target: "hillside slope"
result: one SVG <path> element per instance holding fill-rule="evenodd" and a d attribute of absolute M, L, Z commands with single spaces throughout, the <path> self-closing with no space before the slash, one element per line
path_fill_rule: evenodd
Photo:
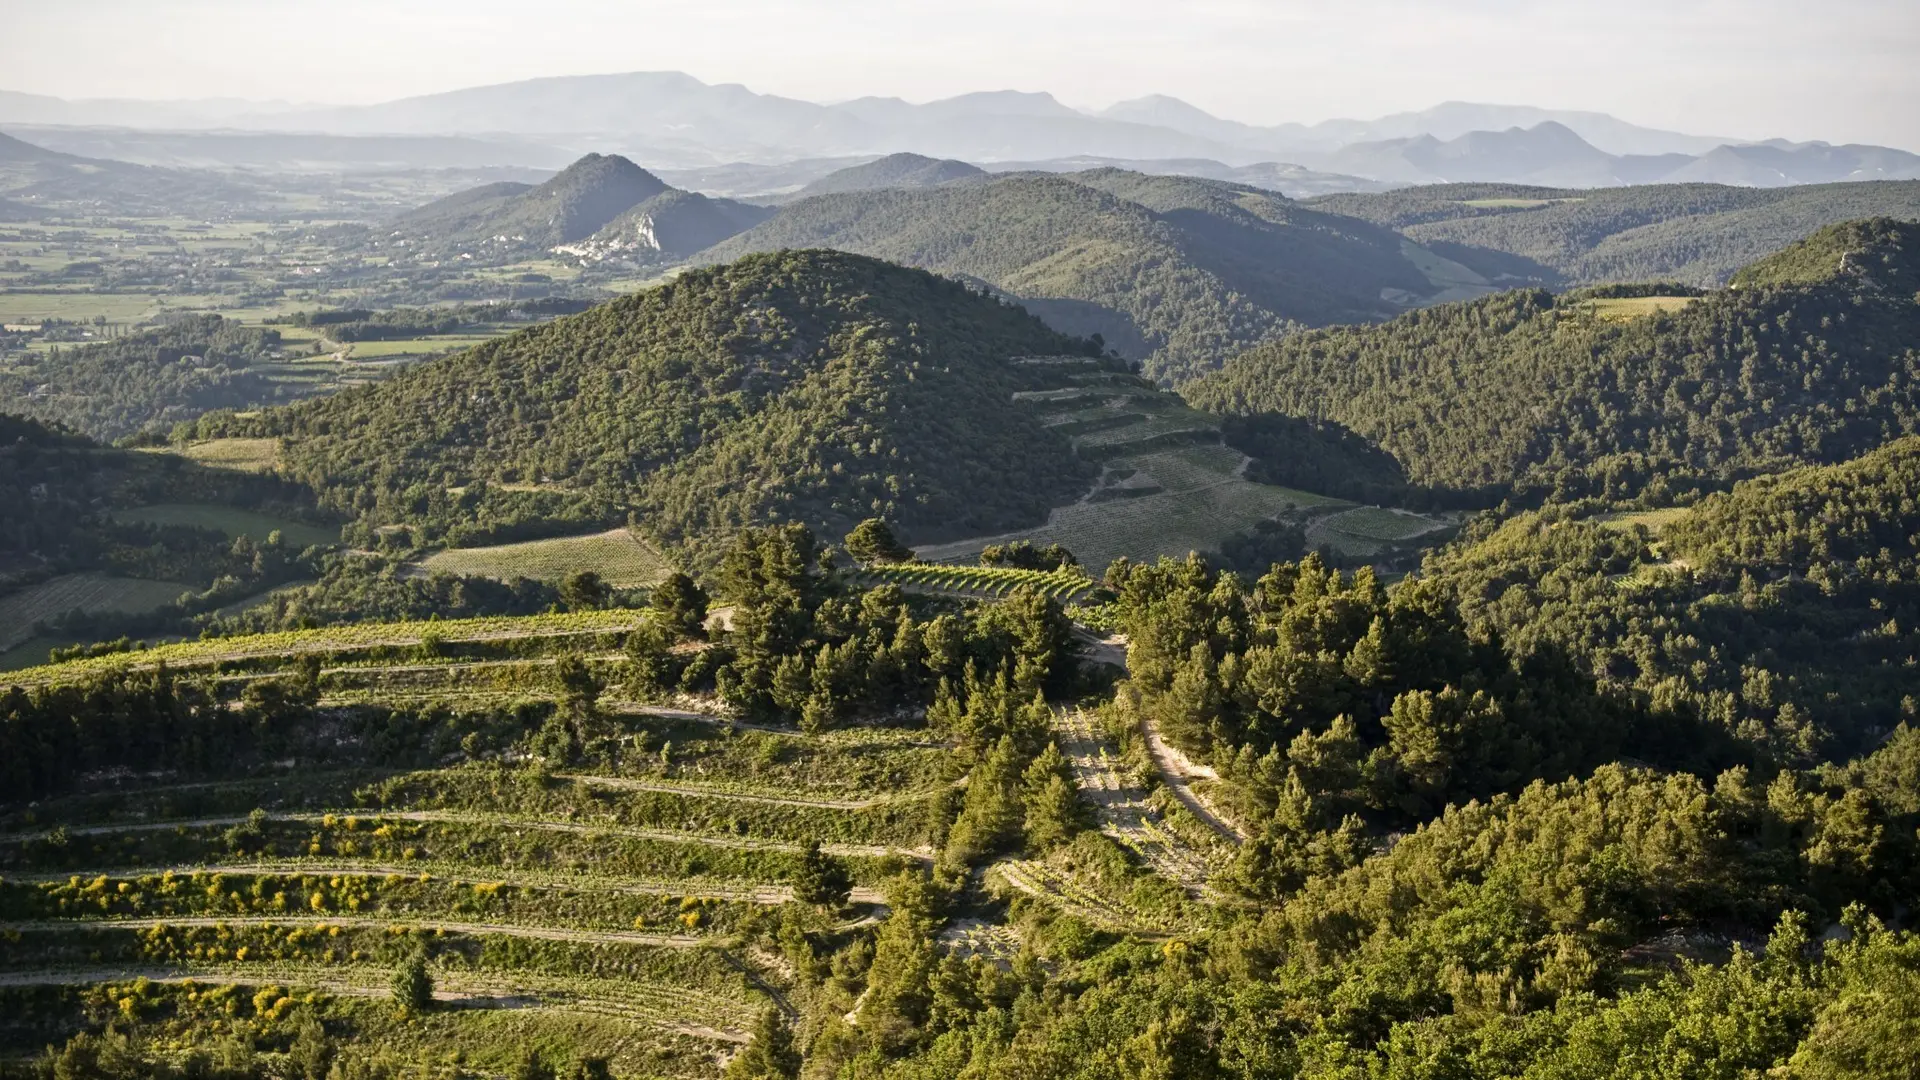
<path fill-rule="evenodd" d="M 19 202 L 31 202 L 23 216 L 38 216 L 51 207 L 97 215 L 104 209 L 115 215 L 182 214 L 203 216 L 228 215 L 236 204 L 256 200 L 261 192 L 229 175 L 213 172 L 158 168 L 61 153 L 0 133 L 0 194 L 15 200 L 11 208 L 20 209 Z M 0 205 L 0 212 L 8 211 L 10 206 Z"/>
<path fill-rule="evenodd" d="M 692 255 L 758 224 L 772 215 L 773 210 L 752 204 L 669 188 L 618 215 L 582 243 L 557 246 L 554 250 L 595 262 L 621 258 L 636 264 Z"/>
<path fill-rule="evenodd" d="M 839 170 L 808 184 L 795 193 L 794 198 L 887 188 L 932 186 L 959 179 L 984 175 L 984 170 L 966 162 L 949 159 L 937 159 L 911 153 L 897 153 L 873 161 Z"/>
<path fill-rule="evenodd" d="M 1920 429 L 1920 309 L 1913 286 L 1920 257 L 1920 226 L 1878 219 L 1832 227 L 1748 271 L 1749 284 L 1641 318 L 1611 319 L 1582 296 L 1520 291 L 1408 314 L 1381 326 L 1318 330 L 1255 349 L 1186 391 L 1196 406 L 1233 416 L 1277 415 L 1339 422 L 1395 456 L 1411 482 L 1491 498 L 1507 493 L 1632 496 L 1650 485 L 1712 484 L 1803 463 L 1843 461 L 1893 436 Z"/>
<path fill-rule="evenodd" d="M 1035 376 L 1011 357 L 1077 351 L 1082 344 L 1049 331 L 1030 315 L 932 275 L 837 252 L 786 252 L 686 274 L 669 284 L 409 370 L 382 385 L 251 417 L 208 417 L 200 431 L 285 437 L 284 471 L 320 490 L 323 500 L 373 524 L 412 523 L 426 539 L 624 520 L 630 511 L 656 540 L 703 557 L 735 529 L 772 520 L 802 520 L 836 536 L 862 518 L 882 514 L 919 539 L 984 533 L 1032 522 L 1088 484 L 1095 472 L 1033 414 L 1008 404 Z"/>
<path fill-rule="evenodd" d="M 936 187 L 849 193 L 802 200 L 783 209 L 773 219 L 704 253 L 701 261 L 722 262 L 748 252 L 795 247 L 830 247 L 989 282 L 1067 333 L 1098 334 L 1129 358 L 1143 359 L 1149 376 L 1176 381 L 1212 367 L 1227 355 L 1299 324 L 1369 321 L 1390 316 L 1409 304 L 1457 288 L 1469 295 L 1487 289 L 1487 279 L 1416 248 L 1388 229 L 1300 207 L 1268 191 L 1222 182 L 1099 170 L 1069 175 L 1019 175 L 953 182 Z"/>
<path fill-rule="evenodd" d="M 211 314 L 181 318 L 163 327 L 29 358 L 0 371 L 0 409 L 66 425 L 90 437 L 111 440 L 151 427 L 166 427 L 216 408 L 240 409 L 297 400 L 314 392 L 308 385 L 276 378 L 279 367 L 266 362 L 283 349 L 276 330 L 246 327 Z"/>
<path fill-rule="evenodd" d="M 1574 283 L 1674 280 L 1702 286 L 1719 285 L 1740 267 L 1830 224 L 1872 216 L 1920 220 L 1920 181 L 1838 183 L 1763 190 L 1698 183 L 1583 190 L 1498 184 L 1449 184 L 1377 194 L 1341 194 L 1311 201 L 1314 208 L 1359 217 L 1386 226 L 1487 273 L 1496 267 L 1552 285 L 1561 278 Z M 1518 257 L 1510 262 L 1484 265 L 1474 247 Z"/>
<path fill-rule="evenodd" d="M 470 250 L 477 255 L 536 251 L 584 240 L 636 205 L 669 190 L 666 184 L 624 157 L 588 154 L 537 188 L 515 183 L 497 183 L 450 195 L 396 218 L 392 227 L 399 239 L 417 250 Z"/>
<path fill-rule="evenodd" d="M 1746 482 L 1684 511 L 1567 520 L 1557 515 L 1525 514 L 1431 560 L 1424 573 L 1459 602 L 1463 615 L 1526 652 L 1542 647 L 1566 650 L 1596 676 L 1758 742 L 1788 760 L 1853 754 L 1913 715 L 1911 658 L 1920 647 L 1920 541 L 1920 438 L 1907 438 L 1843 465 L 1807 467 Z"/>

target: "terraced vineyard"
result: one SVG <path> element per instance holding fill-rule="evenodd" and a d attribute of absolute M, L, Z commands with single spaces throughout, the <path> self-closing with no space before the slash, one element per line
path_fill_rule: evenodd
<path fill-rule="evenodd" d="M 413 1047 L 469 1046 L 472 1067 L 506 1072 L 519 1045 L 561 1045 L 610 1057 L 620 1075 L 711 1075 L 767 1008 L 783 1008 L 790 978 L 775 935 L 795 919 L 827 938 L 871 919 L 886 876 L 931 857 L 924 829 L 930 802 L 945 798 L 950 747 L 922 730 L 878 727 L 813 734 L 738 726 L 723 715 L 661 708 L 626 699 L 609 646 L 639 613 L 348 627 L 178 646 L 21 672 L 24 685 L 79 686 L 113 667 L 138 670 L 160 665 L 238 703 L 318 657 L 318 706 L 325 717 L 432 701 L 414 714 L 430 747 L 423 755 L 396 754 L 353 735 L 291 772 L 271 765 L 231 778 L 186 782 L 164 775 L 133 777 L 0 813 L 0 1010 L 52 1024 L 79 1020 L 104 986 L 142 1012 L 191 1015 L 209 1001 L 258 1026 L 296 1005 Z M 610 751 L 582 769 L 560 772 L 518 761 L 497 727 L 563 698 L 551 672 L 562 650 L 608 676 L 600 703 Z M 816 841 L 851 875 L 850 905 L 821 924 L 793 904 L 792 881 Z M 425 1028 L 393 1022 L 385 988 L 395 965 L 423 950 L 440 1005 Z M 481 662 L 504 671 L 485 710 L 465 713 Z M 18 1025 L 1 1025 L 13 1054 L 37 1050 Z M 451 747 L 455 763 L 406 768 L 406 757 L 440 758 Z"/>
<path fill-rule="evenodd" d="M 1184 811 L 1164 790 L 1149 792 L 1150 761 L 1128 759 L 1094 714 L 1078 708 L 1058 710 L 1055 721 L 1056 743 L 1069 760 L 1081 797 L 1094 808 L 1100 833 L 1115 842 L 1133 861 L 1152 870 L 1154 876 L 1133 880 L 1117 890 L 1111 854 L 1088 845 L 1065 849 L 1043 859 L 1008 860 L 994 865 L 989 874 L 1014 890 L 1046 900 L 1097 925 L 1130 932 L 1171 933 L 1190 923 L 1191 911 L 1179 895 L 1195 901 L 1209 896 L 1208 881 L 1231 854 L 1231 848 Z"/>
<path fill-rule="evenodd" d="M 34 585 L 0 599 L 0 649 L 12 648 L 31 637 L 36 623 L 63 615 L 75 610 L 137 613 L 160 607 L 177 599 L 191 588 L 184 583 L 149 580 L 90 572 L 64 575 Z"/>
<path fill-rule="evenodd" d="M 1082 501 L 1053 509 L 1045 524 L 1022 532 L 917 548 L 916 553 L 922 560 L 946 562 L 975 557 L 985 546 L 1025 540 L 1039 547 L 1059 542 L 1097 572 L 1122 555 L 1138 560 L 1215 550 L 1227 539 L 1267 519 L 1301 515 L 1351 505 L 1307 492 L 1250 482 L 1239 475 L 1245 456 L 1216 443 L 1157 449 L 1107 460 L 1106 480 Z"/>
<path fill-rule="evenodd" d="M 285 671 L 297 657 L 312 656 L 339 665 L 362 663 L 389 666 L 396 655 L 439 656 L 442 649 L 453 647 L 453 655 L 476 659 L 566 647 L 563 639 L 623 634 L 645 617 L 633 611 L 612 610 L 519 617 L 487 617 L 459 620 L 345 624 L 317 629 L 172 643 L 132 654 L 110 654 L 26 669 L 6 675 L 9 682 L 26 685 L 67 683 L 110 672 L 164 666 L 173 670 L 211 667 L 224 674 L 270 674 Z"/>
<path fill-rule="evenodd" d="M 656 583 L 673 570 L 663 555 L 634 536 L 629 530 L 622 528 L 601 533 L 481 547 L 450 549 L 433 554 L 421 563 L 425 570 L 509 580 L 518 577 L 557 582 L 572 572 L 583 570 L 595 571 L 606 583 L 618 587 L 636 587 Z"/>
<path fill-rule="evenodd" d="M 970 562 L 985 546 L 1026 540 L 1038 547 L 1058 542 L 1097 572 L 1122 555 L 1138 560 L 1220 550 L 1223 543 L 1267 520 L 1289 520 L 1308 525 L 1327 515 L 1356 509 L 1351 503 L 1305 491 L 1252 482 L 1244 478 L 1247 456 L 1221 443 L 1219 418 L 1189 408 L 1178 398 L 1137 377 L 1100 369 L 1093 361 L 1070 357 L 1033 359 L 1058 375 L 1059 387 L 1015 394 L 1016 401 L 1043 414 L 1046 424 L 1069 436 L 1082 456 L 1101 462 L 1105 469 L 1093 489 L 1075 503 L 1054 508 L 1045 523 L 1033 529 L 917 548 L 916 554 L 925 562 Z M 1383 539 L 1366 533 L 1327 527 L 1312 538 L 1345 554 L 1368 556 L 1382 548 Z M 1415 535 L 1439 524 L 1399 511 L 1381 511 L 1414 522 Z"/>
<path fill-rule="evenodd" d="M 40 744 L 7 742 L 0 780 L 23 797 L 0 803 L 1 1060 L 117 1018 L 198 1041 L 232 1029 L 273 1048 L 311 1018 L 331 1034 L 492 1075 L 521 1070 L 531 1046 L 548 1062 L 603 1060 L 616 1076 L 714 1076 L 766 1027 L 859 1014 L 895 918 L 924 922 L 924 947 L 992 982 L 1017 965 L 1031 935 L 1060 918 L 1113 934 L 1176 937 L 1204 921 L 1210 873 L 1225 853 L 1117 761 L 1117 746 L 1078 708 L 1050 713 L 947 662 L 914 676 L 918 697 L 822 724 L 812 713 L 741 707 L 733 675 L 692 675 L 750 646 L 727 629 L 661 646 L 657 616 L 617 611 L 343 626 L 172 644 L 37 667 L 8 677 L 4 739 L 53 719 Z M 985 602 L 1025 585 L 1063 602 L 1092 592 L 1082 574 L 900 564 L 809 586 L 849 592 L 840 609 L 894 630 L 845 628 L 814 664 L 858 640 L 891 640 L 925 666 L 956 627 L 974 655 L 1038 679 L 1049 668 L 986 652 L 1069 632 L 1063 619 L 1047 632 L 1009 632 L 984 602 L 918 623 L 893 592 L 856 593 L 875 581 Z M 1099 825 L 1047 843 L 954 855 L 952 836 L 967 827 L 993 735 L 1027 723 L 1029 756 L 1058 741 L 1070 799 L 1088 799 Z M 933 723 L 933 707 L 958 684 L 969 698 L 966 723 Z M 431 996 L 401 1008 L 392 988 L 415 969 Z M 932 887 L 951 899 L 938 915 L 922 896 Z M 741 600 L 734 623 L 765 625 Z M 898 678 L 889 660 L 867 678 Z M 669 689 L 659 671 L 689 672 Z"/>
<path fill-rule="evenodd" d="M 1307 528 L 1307 539 L 1311 546 L 1328 545 L 1344 553 L 1359 555 L 1371 555 L 1390 545 L 1442 532 L 1451 528 L 1446 521 L 1401 510 L 1377 507 L 1358 507 L 1314 518 Z"/>
<path fill-rule="evenodd" d="M 1022 587 L 1031 588 L 1065 604 L 1085 597 L 1096 589 L 1096 583 L 1079 570 L 1042 571 L 1017 568 L 908 563 L 866 567 L 857 574 L 858 580 L 870 584 L 892 583 L 908 589 L 959 596 L 982 597 L 1003 597 Z"/>

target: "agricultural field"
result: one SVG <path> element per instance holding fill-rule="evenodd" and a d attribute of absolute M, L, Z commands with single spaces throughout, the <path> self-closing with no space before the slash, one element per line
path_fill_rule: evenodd
<path fill-rule="evenodd" d="M 1631 297 L 1597 298 L 1582 302 L 1580 307 L 1604 320 L 1613 321 L 1625 321 L 1645 317 L 1662 312 L 1678 311 L 1692 304 L 1698 298 L 1683 296 L 1652 296 L 1648 297 Z"/>
<path fill-rule="evenodd" d="M 1080 358 L 1038 358 L 1059 373 L 1057 387 L 1016 393 L 1015 402 L 1040 414 L 1045 423 L 1069 436 L 1082 455 L 1102 463 L 1104 471 L 1092 490 L 1075 503 L 1054 508 L 1045 524 L 1018 532 L 918 547 L 916 557 L 927 563 L 972 563 L 986 546 L 1027 541 L 1038 547 L 1060 543 L 1096 576 L 1120 555 L 1139 560 L 1219 550 L 1225 542 L 1269 520 L 1291 520 L 1307 526 L 1313 544 L 1328 543 L 1341 553 L 1367 557 L 1390 543 L 1441 530 L 1444 523 L 1390 509 L 1358 508 L 1342 499 L 1246 480 L 1247 456 L 1221 443 L 1219 421 L 1135 376 L 1087 368 Z"/>
<path fill-rule="evenodd" d="M 59 319 L 74 322 L 91 322 L 96 316 L 112 323 L 135 322 L 171 309 L 166 300 L 146 293 L 105 293 L 73 291 L 29 291 L 0 289 L 0 322 L 34 324 L 49 319 Z"/>
<path fill-rule="evenodd" d="M 154 452 L 177 454 L 206 467 L 246 472 L 267 472 L 279 463 L 282 448 L 278 438 L 225 438 L 190 443 L 183 446 L 160 448 Z"/>
<path fill-rule="evenodd" d="M 44 664 L 53 648 L 70 644 L 60 638 L 48 636 L 34 636 L 0 651 L 0 672 L 4 672 Z"/>
<path fill-rule="evenodd" d="M 208 504 L 161 504 L 116 512 L 115 517 L 121 520 L 162 525 L 175 525 L 219 530 L 230 537 L 246 536 L 257 542 L 264 541 L 273 532 L 280 532 L 286 545 L 296 550 L 315 545 L 338 544 L 340 532 L 336 529 L 259 513 L 239 508 Z"/>
<path fill-rule="evenodd" d="M 11 649 L 32 637 L 34 624 L 74 611 L 139 613 L 159 608 L 176 600 L 192 587 L 180 583 L 114 576 L 92 572 L 64 575 L 0 597 L 0 648 Z"/>
<path fill-rule="evenodd" d="M 419 564 L 427 571 L 509 580 L 521 577 L 554 583 L 577 571 L 593 571 L 605 582 L 616 587 L 637 587 L 655 584 L 672 571 L 672 566 L 664 557 L 623 527 L 602 533 L 483 547 L 450 549 L 433 554 Z"/>
<path fill-rule="evenodd" d="M 1240 476 L 1245 456 L 1224 446 L 1202 444 L 1109 459 L 1107 477 L 1091 497 L 1052 511 L 1046 524 L 1022 532 L 915 549 L 922 561 L 947 562 L 975 558 L 985 546 L 1026 540 L 1039 547 L 1059 542 L 1096 574 L 1121 555 L 1138 560 L 1218 549 L 1222 542 L 1268 518 L 1348 505 L 1313 493 L 1251 482 Z"/>
<path fill-rule="evenodd" d="M 467 349 L 494 339 L 498 334 L 482 335 L 460 335 L 428 336 L 418 338 L 355 342 L 342 346 L 341 350 L 349 360 L 360 362 L 377 361 L 390 362 L 397 359 L 418 357 Z"/>
<path fill-rule="evenodd" d="M 1370 556 L 1390 545 L 1441 532 L 1452 527 L 1445 521 L 1403 510 L 1370 506 L 1354 508 L 1316 517 L 1308 524 L 1307 532 L 1308 546 L 1316 548 L 1325 544 L 1346 555 Z"/>
<path fill-rule="evenodd" d="M 1455 261 L 1447 259 L 1420 245 L 1403 240 L 1401 245 L 1402 255 L 1425 276 L 1432 287 L 1438 291 L 1423 299 L 1410 295 L 1389 297 L 1403 303 L 1429 303 L 1465 300 L 1494 291 L 1494 286 L 1481 274 Z"/>
<path fill-rule="evenodd" d="M 1639 526 L 1643 526 L 1656 535 L 1673 523 L 1686 517 L 1692 512 L 1690 507 L 1670 507 L 1652 510 L 1610 513 L 1596 519 L 1605 526 L 1624 530 Z"/>

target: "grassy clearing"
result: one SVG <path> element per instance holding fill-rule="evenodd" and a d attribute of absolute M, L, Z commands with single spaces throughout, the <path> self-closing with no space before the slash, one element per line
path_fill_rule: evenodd
<path fill-rule="evenodd" d="M 1636 526 L 1643 526 L 1656 535 L 1663 531 L 1667 526 L 1688 516 L 1692 509 L 1680 506 L 1645 511 L 1612 513 L 1594 519 L 1607 527 L 1626 530 Z"/>
<path fill-rule="evenodd" d="M 353 342 L 345 348 L 353 360 L 386 359 L 405 356 L 415 356 L 467 349 L 494 339 L 497 335 L 451 335 L 392 340 Z"/>
<path fill-rule="evenodd" d="M 1401 247 L 1403 256 L 1419 270 L 1435 288 L 1442 290 L 1447 299 L 1464 298 L 1487 291 L 1491 288 L 1485 277 L 1457 262 L 1444 258 L 1431 250 L 1409 241 L 1403 241 Z M 1455 295 L 1452 290 L 1461 290 Z"/>
<path fill-rule="evenodd" d="M 1254 483 L 1238 476 L 1244 456 L 1224 446 L 1201 444 L 1110 461 L 1113 468 L 1135 470 L 1126 485 L 1162 488 L 1157 493 L 1126 498 L 1082 502 L 1054 509 L 1045 525 L 1023 532 L 916 549 L 922 560 L 951 562 L 973 558 L 985 545 L 1025 539 L 1039 546 L 1059 542 L 1096 573 L 1122 554 L 1137 561 L 1217 549 L 1227 538 L 1252 528 L 1257 522 L 1293 511 L 1348 504 L 1301 490 Z"/>
<path fill-rule="evenodd" d="M 1458 205 L 1479 208 L 1502 209 L 1529 209 L 1552 205 L 1563 202 L 1576 202 L 1584 200 L 1576 198 L 1549 199 L 1505 198 L 1489 198 L 1487 199 L 1461 200 Z"/>
<path fill-rule="evenodd" d="M 592 570 L 608 583 L 620 587 L 648 586 L 664 578 L 673 568 L 660 554 L 623 528 L 595 534 L 484 547 L 453 549 L 436 553 L 422 563 L 426 570 L 507 580 L 519 577 L 557 582 L 575 571 Z"/>
<path fill-rule="evenodd" d="M 403 648 L 431 641 L 449 644 L 626 632 L 646 617 L 643 613 L 619 609 L 517 617 L 509 616 L 402 622 L 346 624 L 324 628 L 171 643 L 140 652 L 87 658 L 25 670 L 16 677 L 22 682 L 69 682 L 102 672 L 164 663 L 174 668 L 233 662 L 253 658 L 273 658 L 377 648 Z"/>
<path fill-rule="evenodd" d="M 309 546 L 337 544 L 340 540 L 338 530 L 232 507 L 207 504 L 161 504 L 119 512 L 115 516 L 123 520 L 164 525 L 179 525 L 215 529 L 231 537 L 247 536 L 256 541 L 263 541 L 274 531 L 280 532 L 288 546 L 297 549 Z"/>
<path fill-rule="evenodd" d="M 81 573 L 61 576 L 0 598 L 0 644 L 11 647 L 28 639 L 36 622 L 52 619 L 72 611 L 137 613 L 152 610 L 177 599 L 191 587 L 181 583 L 112 576 L 99 573 Z"/>
<path fill-rule="evenodd" d="M 0 671 L 11 671 L 46 664 L 51 648 L 67 644 L 58 638 L 36 635 L 0 652 Z"/>
<path fill-rule="evenodd" d="M 1652 297 L 1602 298 L 1586 301 L 1582 306 L 1600 318 L 1611 321 L 1626 321 L 1652 315 L 1659 312 L 1679 311 L 1696 301 L 1697 297 L 1665 296 Z"/>
<path fill-rule="evenodd" d="M 182 447 L 164 449 L 158 452 L 174 453 L 207 467 L 249 472 L 266 472 L 279 463 L 281 451 L 280 441 L 275 438 L 229 438 L 198 442 Z"/>

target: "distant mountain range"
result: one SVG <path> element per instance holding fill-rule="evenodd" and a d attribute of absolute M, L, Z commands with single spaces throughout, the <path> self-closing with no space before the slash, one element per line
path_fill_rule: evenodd
<path fill-rule="evenodd" d="M 197 209 L 202 212 L 250 197 L 252 192 L 221 174 L 195 173 L 92 158 L 58 152 L 0 133 L 0 194 L 10 201 L 0 209 L 0 215 L 13 220 L 40 216 L 45 206 L 57 203 L 71 210 L 99 207 L 121 212 L 172 212 Z"/>
<path fill-rule="evenodd" d="M 715 194 L 789 194 L 834 168 L 901 151 L 986 166 L 1033 165 L 1091 158 L 1136 169 L 1143 162 L 1194 163 L 1188 172 L 1302 194 L 1400 184 L 1474 180 L 1580 186 L 1695 180 L 1758 186 L 1920 176 L 1920 156 L 1891 148 L 1740 140 L 1644 128 L 1601 113 L 1456 102 L 1380 118 L 1262 126 L 1221 119 L 1176 98 L 1148 95 L 1089 114 L 1043 93 L 987 91 L 921 104 L 874 96 L 828 105 L 754 92 L 738 84 L 710 85 L 678 71 L 546 78 L 458 90 L 365 106 L 305 107 L 219 102 L 72 101 L 0 91 L 0 123 L 173 129 L 173 145 L 156 147 L 147 135 L 144 157 L 96 133 L 86 152 L 158 164 L 176 164 L 190 140 L 192 160 L 259 158 L 266 150 L 232 132 L 388 139 L 382 143 L 275 145 L 273 153 L 297 161 L 332 155 L 347 162 L 402 154 L 422 163 L 548 167 L 583 151 L 616 152 L 670 169 L 707 171 L 731 162 L 767 164 L 849 158 L 807 177 L 787 177 L 758 192 L 725 183 L 708 190 Z M 188 129 L 227 128 L 226 144 L 204 137 L 188 140 Z M 1311 173 L 1360 178 L 1339 189 Z M 1228 175 L 1248 167 L 1267 178 Z M 450 141 L 407 144 L 392 137 Z"/>
<path fill-rule="evenodd" d="M 1827 182 L 1920 179 L 1920 156 L 1883 147 L 1774 142 L 1756 145 L 1722 145 L 1698 156 L 1682 153 L 1613 155 L 1605 152 L 1559 121 L 1546 121 L 1529 128 L 1469 132 L 1445 141 L 1429 134 L 1400 139 L 1353 144 L 1314 159 L 1325 168 L 1380 180 L 1413 184 L 1468 182 L 1526 183 L 1560 187 L 1595 188 L 1645 184 L 1695 182 L 1764 187 Z"/>

